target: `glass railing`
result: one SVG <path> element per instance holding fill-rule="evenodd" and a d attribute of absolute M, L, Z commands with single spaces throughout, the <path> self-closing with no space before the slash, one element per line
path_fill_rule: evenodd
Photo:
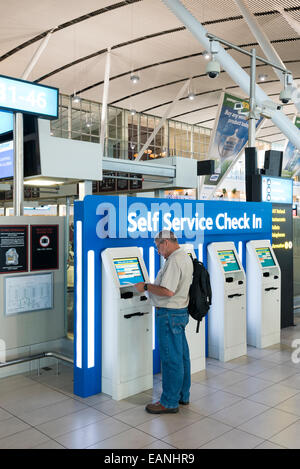
<path fill-rule="evenodd" d="M 108 105 L 105 146 L 105 155 L 109 157 L 135 160 L 155 128 L 159 125 L 161 118 L 147 114 L 127 110 Z M 142 157 L 143 161 L 170 156 L 180 156 L 199 160 L 206 159 L 212 130 L 196 125 L 192 125 L 170 119 L 168 119 L 158 132 Z M 71 97 L 64 95 L 60 95 L 59 110 L 59 118 L 51 123 L 51 131 L 53 136 L 91 142 L 99 142 L 100 138 L 102 105 L 98 103 L 82 99 L 77 102 Z"/>

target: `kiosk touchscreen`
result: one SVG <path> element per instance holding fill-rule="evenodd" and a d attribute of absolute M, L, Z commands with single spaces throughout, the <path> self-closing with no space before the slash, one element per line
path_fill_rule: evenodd
<path fill-rule="evenodd" d="M 134 283 L 145 282 L 150 283 L 148 275 L 140 249 L 136 247 L 129 247 L 125 248 L 109 248 L 102 252 L 102 382 L 102 392 L 111 395 L 114 400 L 120 400 L 144 391 L 153 387 L 152 317 L 152 307 L 146 293 L 138 293 L 134 287 Z"/>
<path fill-rule="evenodd" d="M 191 365 L 191 374 L 204 370 L 206 367 L 206 357 L 205 350 L 206 336 L 205 332 L 206 328 L 206 318 L 203 319 L 200 325 L 199 333 L 196 333 L 196 327 L 197 323 L 194 319 L 190 317 L 188 325 L 186 327 L 186 337 L 189 345 Z M 185 250 L 192 259 L 197 258 L 192 244 L 183 244 L 179 246 Z"/>
<path fill-rule="evenodd" d="M 131 258 L 124 258 L 114 259 L 113 262 L 118 276 L 120 287 L 131 285 L 133 285 L 136 283 L 145 281 L 144 276 L 141 269 L 140 263 L 138 257 Z"/>
<path fill-rule="evenodd" d="M 246 258 L 247 264 L 247 338 L 248 344 L 260 348 L 264 348 L 275 344 L 280 343 L 281 313 L 281 273 L 279 265 L 269 240 L 248 241 Z"/>
<path fill-rule="evenodd" d="M 210 274 L 210 278 L 212 290 L 212 303 L 209 314 L 208 329 L 209 351 L 209 356 L 224 362 L 232 360 L 246 354 L 247 350 L 246 331 L 246 285 L 245 274 L 240 260 L 233 242 L 225 242 L 223 243 L 213 243 L 208 246 L 208 270 Z"/>

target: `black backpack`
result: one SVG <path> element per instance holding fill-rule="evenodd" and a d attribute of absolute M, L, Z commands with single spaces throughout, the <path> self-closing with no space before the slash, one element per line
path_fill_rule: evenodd
<path fill-rule="evenodd" d="M 190 287 L 189 294 L 190 299 L 189 300 L 188 311 L 191 317 L 197 321 L 197 327 L 196 332 L 199 332 L 200 323 L 207 314 L 209 310 L 211 303 L 212 297 L 212 293 L 209 274 L 203 263 L 202 263 L 196 259 L 193 259 L 193 267 L 194 267 L 192 283 Z"/>

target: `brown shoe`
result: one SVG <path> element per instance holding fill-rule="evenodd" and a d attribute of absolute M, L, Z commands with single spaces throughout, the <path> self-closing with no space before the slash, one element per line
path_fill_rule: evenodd
<path fill-rule="evenodd" d="M 157 403 L 149 404 L 147 405 L 145 409 L 148 413 L 154 414 L 158 414 L 177 413 L 179 410 L 179 408 L 167 408 L 163 406 L 160 402 L 155 402 Z"/>

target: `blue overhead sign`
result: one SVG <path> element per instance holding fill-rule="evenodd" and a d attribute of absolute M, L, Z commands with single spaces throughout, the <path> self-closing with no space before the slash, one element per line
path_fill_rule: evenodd
<path fill-rule="evenodd" d="M 40 85 L 26 81 L 0 75 L 0 109 L 37 115 L 38 117 L 52 119 L 58 119 L 58 107 L 59 89 Z"/>

